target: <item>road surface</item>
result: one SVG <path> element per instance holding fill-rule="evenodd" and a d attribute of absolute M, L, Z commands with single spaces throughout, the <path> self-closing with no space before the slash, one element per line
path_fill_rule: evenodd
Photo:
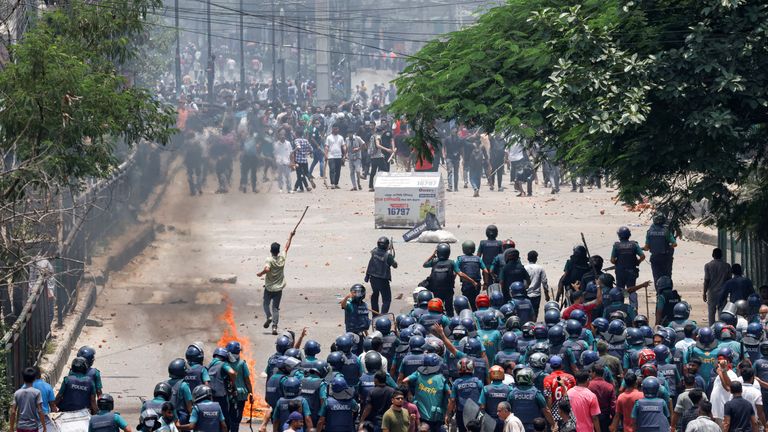
<path fill-rule="evenodd" d="M 289 252 L 286 275 L 288 285 L 283 298 L 280 327 L 298 331 L 303 327 L 322 344 L 324 358 L 334 337 L 342 332 L 343 313 L 337 304 L 353 283 L 362 282 L 369 252 L 380 235 L 395 236 L 399 268 L 393 271 L 393 296 L 403 296 L 393 302 L 393 312 L 406 308 L 414 288 L 429 273 L 420 267 L 436 245 L 397 242 L 404 230 L 374 230 L 373 225 L 373 193 L 349 191 L 347 167 L 343 167 L 340 190 L 320 189 L 304 194 L 277 194 L 277 185 L 262 184 L 260 194 L 234 192 L 222 195 L 212 194 L 214 178 L 210 177 L 205 195 L 190 198 L 183 170 L 172 177 L 158 210 L 151 216 L 166 228 L 149 248 L 122 271 L 113 274 L 98 300 L 91 317 L 104 321 L 103 327 L 85 327 L 74 348 L 87 344 L 97 348 L 96 366 L 102 371 L 104 389 L 116 398 L 116 409 L 133 422 L 138 418 L 139 398 L 150 396 L 155 383 L 167 379 L 166 367 L 174 357 L 182 357 L 187 344 L 198 340 L 206 343 L 206 362 L 227 325 L 222 318 L 228 301 L 232 306 L 236 330 L 253 344 L 250 351 L 260 375 L 268 356 L 274 351 L 274 337 L 262 327 L 264 316 L 261 306 L 262 281 L 257 277 L 273 241 L 284 243 L 305 205 L 310 208 Z M 501 239 L 512 237 L 523 255 L 535 248 L 552 284 L 556 284 L 573 246 L 580 242 L 579 232 L 585 233 L 592 254 L 602 254 L 607 263 L 618 226 L 629 225 L 636 240 L 643 241 L 649 215 L 630 212 L 612 202 L 613 189 L 586 190 L 582 194 L 565 191 L 558 195 L 550 195 L 548 190 L 538 189 L 534 197 L 517 198 L 509 187 L 505 192 L 490 192 L 485 186 L 479 198 L 472 198 L 471 188 L 447 194 L 447 228 L 460 240 L 482 240 L 487 225 L 494 222 L 499 228 Z M 682 240 L 677 250 L 674 271 L 676 287 L 694 306 L 694 318 L 701 321 L 706 314 L 699 295 L 704 265 L 709 259 L 711 247 Z M 237 275 L 236 284 L 215 284 L 208 281 L 213 275 Z M 651 278 L 650 265 L 642 264 L 639 282 Z M 460 243 L 453 246 L 453 257 L 460 253 Z M 645 313 L 645 301 L 641 291 L 641 313 Z M 258 388 L 263 390 L 264 380 L 257 377 Z"/>

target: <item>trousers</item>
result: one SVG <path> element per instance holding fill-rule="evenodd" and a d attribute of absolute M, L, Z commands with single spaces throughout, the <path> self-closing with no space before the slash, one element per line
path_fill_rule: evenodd
<path fill-rule="evenodd" d="M 279 311 L 282 294 L 282 291 L 269 291 L 265 289 L 263 297 L 263 308 L 267 318 L 271 318 L 275 326 L 276 326 L 279 320 Z"/>
<path fill-rule="evenodd" d="M 391 303 L 391 292 L 390 281 L 384 278 L 370 277 L 370 283 L 372 291 L 371 298 L 371 308 L 378 311 L 383 315 L 388 313 Z M 379 309 L 379 295 L 381 295 L 382 301 L 381 309 Z"/>
<path fill-rule="evenodd" d="M 337 187 L 339 182 L 340 176 L 342 158 L 329 158 L 328 163 L 330 174 L 330 184 Z"/>
<path fill-rule="evenodd" d="M 671 254 L 651 254 L 649 261 L 651 265 L 654 284 L 662 276 L 668 276 L 671 278 L 672 273 L 673 255 Z"/>

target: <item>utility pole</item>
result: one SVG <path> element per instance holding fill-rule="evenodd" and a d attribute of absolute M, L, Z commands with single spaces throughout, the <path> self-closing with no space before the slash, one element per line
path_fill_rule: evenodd
<path fill-rule="evenodd" d="M 214 89 L 214 77 L 215 79 L 214 62 L 215 56 L 212 50 L 212 40 L 211 17 L 211 2 L 208 0 L 206 4 L 206 14 L 207 36 L 207 52 L 208 56 L 207 65 L 207 78 L 208 102 L 213 104 L 215 100 Z"/>
<path fill-rule="evenodd" d="M 287 85 L 286 77 L 285 64 L 286 59 L 285 50 L 285 14 L 284 9 L 282 6 L 280 9 L 281 26 L 280 33 L 280 53 L 281 75 L 281 89 L 285 89 Z"/>
<path fill-rule="evenodd" d="M 176 96 L 179 100 L 181 96 L 181 66 L 180 43 L 180 32 L 179 9 L 179 0 L 174 0 L 174 8 L 175 18 L 174 16 L 176 38 L 175 57 L 175 84 Z"/>
<path fill-rule="evenodd" d="M 316 37 L 316 46 L 317 50 L 316 57 L 316 72 L 317 100 L 320 105 L 330 102 L 330 96 L 329 79 L 330 75 L 329 60 L 329 39 L 327 35 L 323 34 Z M 330 16 L 329 5 L 329 0 L 316 0 L 316 17 L 318 22 L 323 22 L 323 19 L 329 20 Z"/>
<path fill-rule="evenodd" d="M 271 0 L 271 12 L 272 20 L 271 39 L 272 47 L 271 51 L 272 63 L 272 102 L 274 103 L 277 99 L 277 73 L 276 71 L 277 67 L 276 44 L 276 23 L 275 0 Z"/>
<path fill-rule="evenodd" d="M 244 98 L 246 86 L 245 67 L 244 42 L 244 1 L 240 0 L 239 3 L 239 40 L 240 62 L 240 78 L 239 95 L 238 99 Z"/>

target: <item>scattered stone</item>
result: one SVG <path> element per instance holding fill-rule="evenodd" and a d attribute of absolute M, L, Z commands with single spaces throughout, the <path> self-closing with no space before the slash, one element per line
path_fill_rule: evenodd
<path fill-rule="evenodd" d="M 601 209 L 600 212 L 601 215 L 604 215 L 605 214 L 605 210 L 603 209 Z"/>
<path fill-rule="evenodd" d="M 395 298 L 397 300 L 401 300 L 403 297 L 403 293 L 398 294 Z"/>
<path fill-rule="evenodd" d="M 89 319 L 86 319 L 85 325 L 89 327 L 103 327 L 103 322 L 100 320 L 88 318 Z"/>
<path fill-rule="evenodd" d="M 220 275 L 209 278 L 209 282 L 212 283 L 218 283 L 235 284 L 237 281 L 237 276 L 235 275 Z"/>
<path fill-rule="evenodd" d="M 169 230 L 167 231 L 175 231 L 176 229 L 176 227 L 172 225 L 168 225 L 167 229 Z"/>
<path fill-rule="evenodd" d="M 163 224 L 157 224 L 155 228 L 156 232 L 161 233 L 165 232 L 166 230 L 166 226 Z"/>

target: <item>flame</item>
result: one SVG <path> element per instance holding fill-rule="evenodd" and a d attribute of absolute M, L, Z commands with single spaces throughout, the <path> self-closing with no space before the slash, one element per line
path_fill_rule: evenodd
<path fill-rule="evenodd" d="M 240 342 L 241 348 L 240 358 L 246 362 L 250 371 L 251 388 L 254 389 L 253 400 L 253 407 L 249 401 L 245 402 L 243 422 L 247 422 L 250 415 L 253 409 L 253 419 L 260 419 L 265 422 L 269 413 L 269 406 L 262 395 L 255 393 L 256 386 L 255 382 L 256 372 L 256 363 L 252 356 L 251 342 L 248 337 L 240 334 L 235 323 L 233 308 L 230 300 L 225 297 L 226 308 L 224 313 L 220 316 L 220 320 L 226 324 L 222 335 L 216 345 L 222 347 L 232 341 Z"/>

